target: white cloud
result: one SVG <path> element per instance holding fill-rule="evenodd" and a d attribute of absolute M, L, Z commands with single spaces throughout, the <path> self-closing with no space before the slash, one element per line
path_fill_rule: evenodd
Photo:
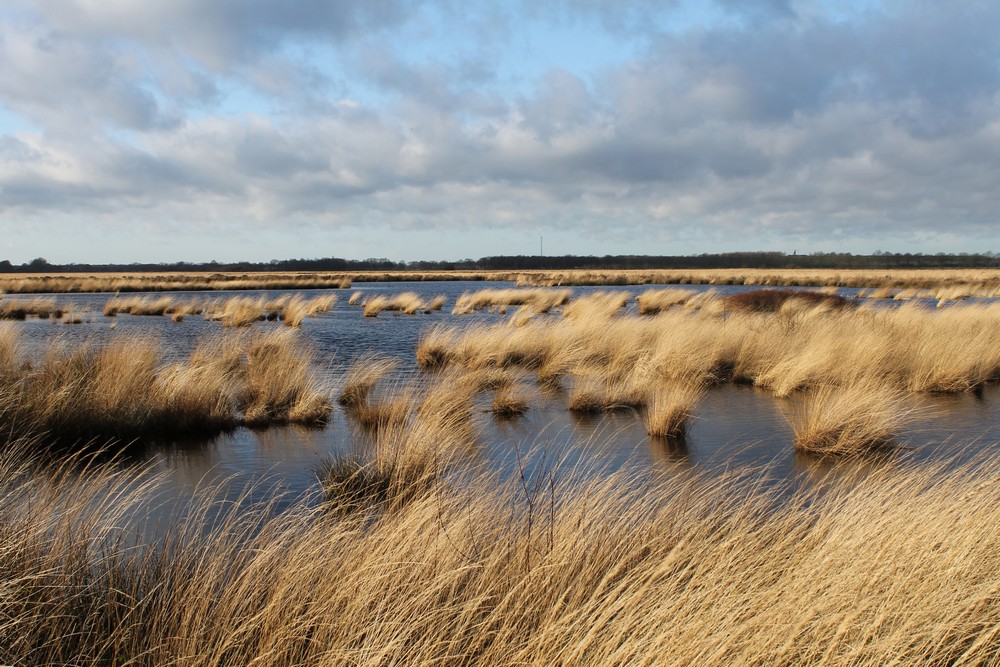
<path fill-rule="evenodd" d="M 644 49 L 623 65 L 581 74 L 553 66 L 526 93 L 507 90 L 490 60 L 503 58 L 503 40 L 448 41 L 447 48 L 399 43 L 394 37 L 434 32 L 394 3 L 306 3 L 287 16 L 268 2 L 142 2 L 77 2 L 42 2 L 0 19 L 0 105 L 31 121 L 40 131 L 0 134 L 0 226 L 80 218 L 109 231 L 142 220 L 148 235 L 200 234 L 205 229 L 393 229 L 446 231 L 564 229 L 599 238 L 636 233 L 690 244 L 686 251 L 710 250 L 719 239 L 756 249 L 789 238 L 799 243 L 863 245 L 874 232 L 913 242 L 915 250 L 937 251 L 924 245 L 965 234 L 973 251 L 998 240 L 996 181 L 1000 164 L 1000 45 L 994 37 L 1000 10 L 979 2 L 887 5 L 847 20 L 833 20 L 784 2 L 759 2 L 745 21 L 717 23 L 648 38 L 653 28 L 642 26 Z M 559 15 L 575 11 L 606 19 L 606 3 L 556 4 Z M 240 89 L 255 101 L 246 109 L 226 94 Z M 638 1 L 631 11 L 638 16 L 651 6 Z M 544 10 L 529 20 L 547 21 Z"/>

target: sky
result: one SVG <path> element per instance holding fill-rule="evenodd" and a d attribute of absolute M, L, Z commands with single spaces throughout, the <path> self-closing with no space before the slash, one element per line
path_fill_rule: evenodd
<path fill-rule="evenodd" d="M 676 255 L 755 250 L 794 252 L 1000 252 L 1000 4 L 994 0 L 494 0 L 486 2 L 444 0 L 6 0 L 0 6 L 0 257 L 19 264 L 41 256 L 53 263 L 221 261 L 327 257 L 447 260 L 495 255 L 635 254 Z"/>

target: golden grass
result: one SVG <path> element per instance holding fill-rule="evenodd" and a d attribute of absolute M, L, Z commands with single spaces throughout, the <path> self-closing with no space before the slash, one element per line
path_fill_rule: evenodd
<path fill-rule="evenodd" d="M 653 315 L 669 309 L 674 306 L 683 305 L 689 301 L 697 293 L 691 290 L 668 288 L 669 289 L 648 290 L 637 297 L 639 315 Z"/>
<path fill-rule="evenodd" d="M 134 273 L 80 274 L 62 273 L 54 275 L 36 274 L 0 275 L 0 290 L 13 294 L 34 293 L 155 292 L 184 291 L 332 289 L 346 289 L 351 287 L 352 281 L 349 275 L 320 272 L 274 273 L 224 273 L 173 272 L 169 273 Z"/>
<path fill-rule="evenodd" d="M 425 300 L 419 295 L 413 292 L 406 292 L 391 296 L 379 295 L 370 298 L 362 302 L 364 317 L 376 317 L 383 311 L 395 311 L 410 315 L 416 314 L 420 312 L 428 313 L 441 309 L 446 298 L 440 295 L 431 300 Z"/>
<path fill-rule="evenodd" d="M 255 336 L 214 337 L 203 340 L 187 360 L 166 364 L 159 344 L 150 337 L 118 336 L 103 346 L 90 341 L 74 345 L 56 340 L 44 347 L 38 355 L 29 358 L 20 345 L 18 329 L 8 327 L 0 330 L 3 373 L 0 377 L 0 409 L 8 434 L 42 435 L 67 445 L 97 438 L 114 438 L 126 442 L 138 438 L 167 438 L 189 435 L 210 435 L 243 423 L 256 426 L 286 422 L 323 423 L 331 408 L 312 371 L 309 353 L 287 330 Z"/>
<path fill-rule="evenodd" d="M 189 299 L 179 299 L 173 296 L 144 297 L 132 296 L 130 297 L 115 297 L 106 302 L 102 312 L 106 316 L 113 317 L 119 314 L 125 314 L 137 316 L 152 316 L 175 315 L 200 314 L 204 312 L 205 306 L 201 300 Z"/>
<path fill-rule="evenodd" d="M 1000 296 L 1000 269 L 928 269 L 906 270 L 790 269 L 689 269 L 684 270 L 544 271 L 523 272 L 517 275 L 517 285 L 532 287 L 542 286 L 605 285 L 613 286 L 634 285 L 678 285 L 691 284 L 714 285 L 741 285 L 766 287 L 793 286 L 928 290 L 935 298 L 960 299 L 972 296 L 989 297 Z"/>
<path fill-rule="evenodd" d="M 60 319 L 66 311 L 65 307 L 57 305 L 53 299 L 43 298 L 21 299 L 6 299 L 0 294 L 0 320 L 24 320 L 31 315 L 43 319 L 53 318 Z"/>
<path fill-rule="evenodd" d="M 374 353 L 368 353 L 363 355 L 352 364 L 344 378 L 338 401 L 343 406 L 349 408 L 356 408 L 366 404 L 371 393 L 377 384 L 386 378 L 398 365 L 398 361 L 390 357 Z"/>
<path fill-rule="evenodd" d="M 70 470 L 41 471 L 6 452 L 0 459 L 0 660 L 9 664 L 254 664 L 287 665 L 466 664 L 740 664 L 771 665 L 995 664 L 1000 643 L 1000 470 L 996 461 L 950 471 L 942 466 L 884 466 L 857 480 L 831 481 L 824 489 L 771 493 L 752 483 L 759 471 L 713 480 L 680 476 L 649 484 L 620 476 L 575 479 L 557 472 L 552 483 L 499 483 L 481 477 L 463 486 L 420 482 L 419 470 L 385 457 L 383 464 L 395 489 L 411 491 L 405 501 L 381 502 L 373 512 L 320 513 L 300 503 L 273 517 L 268 506 L 234 507 L 208 529 L 218 499 L 201 495 L 186 521 L 170 529 L 158 548 L 127 546 L 125 522 L 156 500 L 157 487 L 130 470 L 91 466 L 84 475 Z M 358 496 L 375 495 L 370 486 L 360 485 Z M 401 481 L 406 469 L 418 483 Z M 360 466 L 380 464 L 360 457 Z"/>
<path fill-rule="evenodd" d="M 476 292 L 462 294 L 458 299 L 453 310 L 453 314 L 469 314 L 479 310 L 490 308 L 496 308 L 502 310 L 510 306 L 529 306 L 537 313 L 547 312 L 551 309 L 568 303 L 572 295 L 572 291 L 567 289 L 558 290 L 546 289 L 484 289 Z"/>
<path fill-rule="evenodd" d="M 243 289 L 350 289 L 352 282 L 445 281 L 516 281 L 518 286 L 537 287 L 584 285 L 605 285 L 609 286 L 686 284 L 874 288 L 921 291 L 921 295 L 945 300 L 1000 296 L 1000 269 L 850 270 L 828 269 L 805 270 L 790 269 L 694 269 L 690 270 L 550 271 L 404 271 L 393 272 L 365 271 L 340 273 L 320 272 L 222 273 L 191 272 L 82 274 L 0 274 L 0 292 L 12 293 L 134 292 Z"/>
<path fill-rule="evenodd" d="M 604 319 L 618 314 L 632 298 L 632 293 L 623 291 L 599 291 L 576 298 L 563 306 L 562 315 L 567 318 L 586 319 L 596 317 Z"/>
<path fill-rule="evenodd" d="M 690 420 L 697 405 L 703 397 L 705 389 L 700 385 L 675 383 L 656 387 L 648 401 L 643 417 L 648 434 L 655 437 L 678 438 L 685 435 Z"/>
<path fill-rule="evenodd" d="M 506 384 L 497 388 L 490 407 L 492 414 L 498 417 L 507 419 L 519 416 L 527 412 L 530 406 L 526 396 L 526 392 L 524 388 L 514 384 Z"/>
<path fill-rule="evenodd" d="M 709 385 L 721 382 L 747 382 L 771 389 L 779 397 L 821 385 L 850 385 L 867 376 L 904 391 L 968 392 L 1000 377 L 1000 305 L 958 305 L 938 310 L 908 304 L 897 309 L 841 309 L 791 298 L 776 312 L 734 312 L 718 307 L 722 299 L 707 297 L 698 309 L 668 310 L 653 318 L 631 316 L 546 319 L 531 321 L 519 327 L 481 324 L 465 328 L 442 326 L 427 330 L 418 342 L 417 361 L 422 368 L 438 368 L 452 365 L 472 370 L 487 368 L 535 368 L 543 385 L 565 376 L 602 378 L 605 384 L 670 381 Z"/>
<path fill-rule="evenodd" d="M 915 409 L 907 405 L 904 394 L 899 390 L 870 381 L 842 387 L 823 387 L 808 395 L 789 418 L 796 437 L 794 445 L 797 450 L 823 455 L 842 456 L 853 456 L 896 448 L 895 438 L 901 428 L 915 420 Z"/>
<path fill-rule="evenodd" d="M 331 310 L 336 301 L 336 295 L 328 294 L 306 299 L 300 294 L 275 297 L 249 297 L 239 296 L 208 301 L 164 295 L 155 297 L 145 296 L 114 297 L 105 304 L 103 311 L 105 316 L 113 317 L 122 314 L 138 316 L 170 316 L 173 321 L 180 322 L 187 315 L 205 314 L 206 319 L 220 321 L 226 327 L 245 327 L 259 321 L 270 320 L 280 320 L 288 326 L 298 327 L 306 317 Z"/>

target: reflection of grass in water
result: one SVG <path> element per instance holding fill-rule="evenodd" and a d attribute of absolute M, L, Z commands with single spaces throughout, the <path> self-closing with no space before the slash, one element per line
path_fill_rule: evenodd
<path fill-rule="evenodd" d="M 131 471 L 95 465 L 46 469 L 8 449 L 0 458 L 0 544 L 4 595 L 0 597 L 0 661 L 24 664 L 71 664 L 105 662 L 268 664 L 394 663 L 529 664 L 990 664 L 1000 650 L 1000 582 L 1000 532 L 1000 462 L 994 460 L 947 471 L 945 465 L 889 465 L 848 481 L 831 477 L 823 490 L 764 491 L 754 470 L 709 479 L 690 474 L 641 481 L 622 475 L 578 477 L 557 468 L 517 474 L 506 484 L 486 475 L 455 480 L 422 475 L 419 461 L 433 462 L 437 440 L 432 429 L 419 436 L 394 433 L 374 457 L 340 461 L 326 468 L 327 494 L 336 483 L 325 513 L 303 502 L 274 516 L 268 504 L 236 503 L 218 519 L 218 499 L 209 493 L 196 499 L 186 519 L 168 529 L 157 549 L 126 544 L 122 526 L 156 498 L 156 490 Z M 421 456 L 404 459 L 404 444 Z"/>

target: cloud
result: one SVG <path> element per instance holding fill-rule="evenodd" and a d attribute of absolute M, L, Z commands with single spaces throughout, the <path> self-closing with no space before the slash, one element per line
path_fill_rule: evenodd
<path fill-rule="evenodd" d="M 526 87 L 511 87 L 503 75 L 504 36 L 520 29 L 512 14 L 493 40 L 480 38 L 481 17 L 461 18 L 449 3 L 413 13 L 396 3 L 305 3 L 296 15 L 278 15 L 272 3 L 192 2 L 102 3 L 42 3 L 16 16 L 0 14 L 0 60 L 15 66 L 0 68 L 0 105 L 30 120 L 38 130 L 0 133 L 0 225 L 86 216 L 110 230 L 140 219 L 151 234 L 199 233 L 202 229 L 392 229 L 444 231 L 565 229 L 593 239 L 646 235 L 689 244 L 688 251 L 705 251 L 726 243 L 756 248 L 776 243 L 864 245 L 874 232 L 924 245 L 965 233 L 978 249 L 997 240 L 995 174 L 1000 173 L 1000 47 L 993 34 L 1000 10 L 984 2 L 883 4 L 845 18 L 826 16 L 801 3 L 759 1 L 736 21 L 709 22 L 674 31 L 616 25 L 628 55 L 583 73 L 552 65 Z M 520 19 L 544 24 L 577 16 L 604 26 L 610 4 L 590 0 L 548 4 Z M 477 28 L 437 46 L 429 40 L 457 28 Z M 637 0 L 628 10 L 638 16 L 656 7 Z"/>

